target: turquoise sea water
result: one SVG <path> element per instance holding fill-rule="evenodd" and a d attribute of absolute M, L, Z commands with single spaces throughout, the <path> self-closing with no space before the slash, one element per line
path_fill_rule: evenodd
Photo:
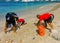
<path fill-rule="evenodd" d="M 42 2 L 44 3 L 40 2 L 8 2 L 10 3 L 6 2 L 1 2 L 0 5 L 0 15 L 4 15 L 8 12 L 16 12 L 26 10 L 36 8 L 49 4 L 51 3 L 46 3 Z"/>

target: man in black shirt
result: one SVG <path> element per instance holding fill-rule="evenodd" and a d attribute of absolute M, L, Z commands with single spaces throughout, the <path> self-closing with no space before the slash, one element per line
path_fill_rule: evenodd
<path fill-rule="evenodd" d="M 18 21 L 18 17 L 15 13 L 11 12 L 10 12 L 6 14 L 6 22 L 4 30 L 5 33 L 7 33 L 7 28 L 11 27 L 12 24 L 13 27 L 12 28 L 15 33 L 16 31 L 16 22 Z"/>

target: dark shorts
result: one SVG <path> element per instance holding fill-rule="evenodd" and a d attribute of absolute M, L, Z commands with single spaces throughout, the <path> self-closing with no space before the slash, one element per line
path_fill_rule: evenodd
<path fill-rule="evenodd" d="M 7 22 L 6 27 L 9 27 L 9 25 L 16 26 L 16 22 L 15 21 L 9 22 L 11 21 L 5 21 Z"/>
<path fill-rule="evenodd" d="M 47 23 L 52 23 L 53 19 L 54 19 L 54 15 L 52 13 L 51 16 L 49 19 L 43 21 L 45 22 L 45 26 L 47 26 Z"/>

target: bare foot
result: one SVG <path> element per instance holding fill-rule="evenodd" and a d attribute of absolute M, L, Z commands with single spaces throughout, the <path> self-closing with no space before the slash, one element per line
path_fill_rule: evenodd
<path fill-rule="evenodd" d="M 7 31 L 7 30 L 5 29 L 3 30 L 6 35 Z"/>

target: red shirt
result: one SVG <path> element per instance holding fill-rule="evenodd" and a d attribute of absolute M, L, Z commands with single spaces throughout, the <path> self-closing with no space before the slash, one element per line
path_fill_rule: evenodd
<path fill-rule="evenodd" d="M 17 21 L 20 22 L 24 22 L 24 20 L 25 19 L 21 18 Z"/>
<path fill-rule="evenodd" d="M 39 19 L 40 21 L 49 19 L 51 15 L 50 13 L 45 13 L 41 15 L 40 15 Z"/>

